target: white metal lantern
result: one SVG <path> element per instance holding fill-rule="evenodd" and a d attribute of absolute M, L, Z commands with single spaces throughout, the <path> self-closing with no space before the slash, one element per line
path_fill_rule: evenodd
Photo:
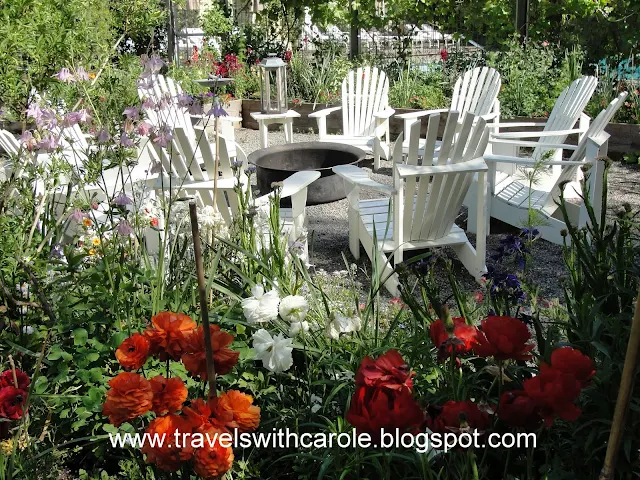
<path fill-rule="evenodd" d="M 288 109 L 286 85 L 286 63 L 281 59 L 276 56 L 276 54 L 270 53 L 267 58 L 263 59 L 260 64 L 261 84 L 261 113 L 269 114 L 280 113 L 285 113 Z"/>

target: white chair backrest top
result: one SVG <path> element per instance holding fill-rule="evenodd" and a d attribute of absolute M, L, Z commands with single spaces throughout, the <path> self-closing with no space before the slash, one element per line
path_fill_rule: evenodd
<path fill-rule="evenodd" d="M 454 87 L 450 110 L 460 112 L 461 115 L 467 112 L 480 116 L 490 114 L 501 88 L 501 77 L 497 70 L 489 67 L 476 67 L 465 72 L 462 76 L 458 78 Z"/>
<path fill-rule="evenodd" d="M 417 166 L 418 152 L 418 140 L 420 133 L 420 120 L 413 121 L 409 131 L 409 140 L 410 150 L 406 164 L 394 164 L 394 180 L 396 187 L 396 198 L 395 202 L 402 211 L 402 232 L 398 231 L 403 241 L 423 241 L 439 239 L 450 232 L 475 174 L 480 171 L 486 171 L 487 167 L 481 157 L 487 146 L 489 135 L 484 119 L 466 112 L 458 128 L 458 112 L 449 112 L 440 150 L 436 158 L 436 165 L 432 167 L 431 162 L 434 157 L 436 136 L 439 124 L 440 114 L 430 114 L 427 129 L 427 140 L 422 166 Z M 394 149 L 394 158 L 401 158 L 403 147 L 403 133 L 397 139 Z M 394 214 L 396 222 L 401 212 L 397 210 Z"/>
<path fill-rule="evenodd" d="M 375 130 L 375 121 L 374 114 L 383 110 L 388 106 L 388 100 L 389 82 L 386 73 L 376 67 L 360 67 L 355 71 L 351 70 L 342 83 L 342 103 L 343 129 L 344 135 L 357 137 L 374 135 Z"/>
<path fill-rule="evenodd" d="M 623 104 L 629 92 L 622 92 L 603 109 L 591 123 L 589 128 L 580 141 L 576 149 L 568 160 L 584 162 L 587 151 L 587 145 L 589 138 L 597 137 L 604 131 L 606 127 Z M 580 165 L 568 165 L 562 168 L 562 172 L 557 178 L 546 200 L 545 205 L 551 206 L 555 201 L 559 199 L 561 186 L 562 183 L 575 179 L 577 171 Z"/>
<path fill-rule="evenodd" d="M 558 97 L 545 125 L 544 131 L 556 131 L 573 129 L 575 125 L 588 103 L 596 88 L 598 81 L 596 77 L 590 76 L 583 76 L 570 84 Z M 567 135 L 540 137 L 539 142 L 543 144 L 561 144 L 566 141 Z M 550 150 L 555 149 L 542 146 L 536 147 L 532 155 L 533 159 L 538 160 L 542 159 L 544 154 Z"/>

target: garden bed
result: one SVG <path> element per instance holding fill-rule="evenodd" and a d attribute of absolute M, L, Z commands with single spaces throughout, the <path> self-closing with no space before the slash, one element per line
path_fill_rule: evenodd
<path fill-rule="evenodd" d="M 609 143 L 609 152 L 614 153 L 624 153 L 640 151 L 640 125 L 634 124 L 612 123 L 607 126 L 606 130 L 611 136 Z M 317 133 L 317 121 L 307 116 L 314 111 L 324 108 L 323 105 L 316 104 L 314 110 L 314 103 L 302 103 L 297 105 L 291 105 L 291 109 L 301 114 L 300 118 L 294 119 L 293 125 L 295 130 L 299 132 L 306 132 L 313 131 Z M 259 100 L 244 99 L 242 103 L 243 128 L 258 129 L 257 122 L 249 114 L 260 110 Z M 327 132 L 334 134 L 340 132 L 342 122 L 341 111 L 330 114 L 327 118 Z M 390 120 L 390 132 L 393 139 L 403 130 L 403 121 L 392 116 Z M 509 119 L 502 119 L 500 123 L 531 122 L 545 122 L 546 118 L 517 117 Z M 446 122 L 447 114 L 441 114 L 439 136 L 443 133 Z M 397 114 L 419 111 L 412 109 L 395 109 Z M 422 122 L 422 136 L 426 134 L 427 122 Z M 540 130 L 536 126 L 523 129 L 529 131 Z M 280 125 L 271 125 L 269 130 L 277 130 Z M 577 139 L 569 137 L 569 143 L 576 143 Z M 515 131 L 515 129 L 504 128 L 503 132 Z"/>

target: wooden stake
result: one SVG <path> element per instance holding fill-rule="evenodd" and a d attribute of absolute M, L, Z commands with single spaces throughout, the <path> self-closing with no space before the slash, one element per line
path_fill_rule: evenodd
<path fill-rule="evenodd" d="M 623 369 L 621 382 L 616 403 L 612 425 L 608 442 L 604 465 L 600 474 L 599 480 L 613 480 L 614 476 L 617 455 L 623 435 L 625 427 L 625 421 L 633 388 L 636 369 L 640 353 L 640 290 L 636 299 L 635 311 L 626 353 L 625 362 Z"/>
<path fill-rule="evenodd" d="M 211 341 L 210 325 L 208 315 L 208 307 L 203 262 L 202 249 L 197 218 L 196 202 L 192 199 L 189 203 L 190 219 L 191 223 L 198 285 L 202 324 L 204 332 L 204 337 L 206 360 L 207 374 L 209 386 L 209 399 L 213 398 L 217 396 L 216 385 L 216 376 Z"/>

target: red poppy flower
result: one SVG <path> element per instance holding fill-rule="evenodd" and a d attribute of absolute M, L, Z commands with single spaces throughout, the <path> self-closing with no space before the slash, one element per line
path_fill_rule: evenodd
<path fill-rule="evenodd" d="M 151 352 L 156 355 L 163 361 L 169 359 L 179 360 L 184 350 L 184 345 L 187 339 L 194 331 L 197 325 L 189 316 L 183 314 L 171 312 L 162 312 L 152 317 L 152 327 L 146 330 L 144 334 L 149 340 L 151 344 Z"/>
<path fill-rule="evenodd" d="M 13 386 L 6 386 L 0 389 L 0 418 L 5 418 L 15 420 L 20 419 L 25 412 L 24 407 L 27 397 L 27 392 L 24 391 Z"/>
<path fill-rule="evenodd" d="M 553 423 L 555 415 L 567 421 L 575 421 L 581 413 L 581 410 L 573 403 L 580 393 L 581 389 L 581 384 L 573 375 L 564 373 L 558 370 L 551 368 L 541 368 L 540 373 L 536 376 L 527 380 L 523 383 L 523 387 L 527 395 L 536 402 L 540 416 L 544 419 L 546 427 L 550 427 Z"/>
<path fill-rule="evenodd" d="M 437 320 L 430 325 L 430 337 L 434 344 L 438 349 L 438 359 L 443 360 L 450 357 L 454 351 L 456 355 L 462 355 L 472 350 L 477 343 L 476 337 L 477 333 L 477 329 L 473 326 L 467 325 L 463 317 L 453 318 L 454 327 L 453 336 L 450 336 L 446 330 L 444 322 L 440 319 Z"/>
<path fill-rule="evenodd" d="M 413 385 L 411 378 L 415 375 L 409 368 L 398 351 L 394 350 L 389 350 L 375 360 L 368 356 L 363 359 L 356 376 L 356 386 L 364 386 L 399 390 L 405 388 L 410 391 Z"/>
<path fill-rule="evenodd" d="M 481 357 L 487 357 L 492 356 L 497 360 L 506 360 L 510 359 L 519 360 L 528 360 L 532 358 L 532 355 L 528 353 L 534 348 L 534 344 L 527 344 L 531 336 L 527 326 L 516 318 L 501 316 L 490 316 L 482 322 L 481 327 L 476 336 L 477 345 L 473 347 L 474 351 Z"/>
<path fill-rule="evenodd" d="M 136 333 L 123 341 L 116 351 L 116 357 L 122 367 L 128 370 L 136 370 L 142 367 L 145 363 L 150 352 L 151 344 L 148 338 L 140 333 Z"/>
<path fill-rule="evenodd" d="M 537 412 L 537 404 L 533 399 L 529 397 L 525 391 L 516 391 L 504 392 L 500 399 L 498 414 L 499 418 L 511 426 L 523 428 L 527 430 L 535 430 L 537 426 L 541 423 L 541 419 Z"/>
<path fill-rule="evenodd" d="M 30 383 L 30 379 L 27 374 L 17 368 L 15 371 L 16 375 L 17 383 L 17 387 L 19 390 L 28 391 Z M 11 386 L 16 387 L 13 374 L 13 370 L 5 370 L 0 376 L 0 388 Z"/>
<path fill-rule="evenodd" d="M 383 427 L 387 431 L 395 429 L 403 431 L 419 429 L 424 421 L 424 413 L 408 389 L 394 390 L 383 388 L 374 388 L 361 386 L 356 389 L 349 410 L 346 415 L 346 420 L 359 431 L 369 433 L 376 439 Z"/>
<path fill-rule="evenodd" d="M 580 382 L 582 387 L 587 387 L 590 383 L 591 379 L 595 374 L 594 365 L 592 359 L 577 350 L 570 347 L 563 347 L 554 350 L 551 355 L 551 368 L 572 375 Z M 547 368 L 546 364 L 542 364 L 540 369 Z"/>
<path fill-rule="evenodd" d="M 443 434 L 461 428 L 461 423 L 464 422 L 470 427 L 484 432 L 490 425 L 489 413 L 485 410 L 481 410 L 476 404 L 470 401 L 449 401 L 444 404 L 439 412 L 436 416 L 430 416 L 427 420 L 427 426 L 431 431 Z"/>
<path fill-rule="evenodd" d="M 173 413 L 181 409 L 183 404 L 187 397 L 188 393 L 187 388 L 179 377 L 165 378 L 161 375 L 157 375 L 150 380 L 151 387 L 153 392 L 153 402 L 152 411 L 159 415 L 164 415 L 168 413 Z"/>
<path fill-rule="evenodd" d="M 226 332 L 221 331 L 219 325 L 210 325 L 210 332 L 214 363 L 216 374 L 223 375 L 229 373 L 233 368 L 237 362 L 239 355 L 238 351 L 231 350 L 228 346 L 233 340 L 233 336 Z M 208 376 L 207 372 L 204 334 L 204 330 L 201 325 L 192 336 L 188 340 L 185 345 L 185 352 L 182 358 L 182 362 L 190 373 L 199 377 L 203 380 L 207 380 Z"/>

